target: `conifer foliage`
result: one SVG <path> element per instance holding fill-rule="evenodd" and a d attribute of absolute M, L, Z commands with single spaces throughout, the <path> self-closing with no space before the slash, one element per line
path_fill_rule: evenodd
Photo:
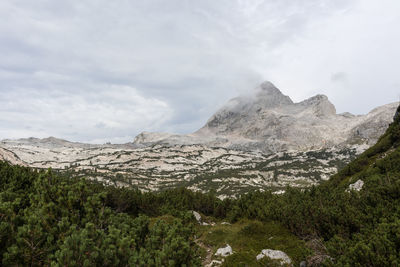
<path fill-rule="evenodd" d="M 133 215 L 117 211 L 107 205 L 108 192 L 104 188 L 84 180 L 60 178 L 53 174 L 51 170 L 38 172 L 22 167 L 10 165 L 0 162 L 0 255 L 3 265 L 8 266 L 20 265 L 25 266 L 169 266 L 195 265 L 199 262 L 193 239 L 193 228 L 190 222 L 190 214 L 182 214 L 171 221 L 158 220 L 150 227 L 150 218 L 145 215 Z"/>

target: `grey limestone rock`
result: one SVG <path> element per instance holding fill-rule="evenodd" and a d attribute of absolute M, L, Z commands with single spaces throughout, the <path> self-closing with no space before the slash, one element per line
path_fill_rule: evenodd
<path fill-rule="evenodd" d="M 256 256 L 257 261 L 258 260 L 261 260 L 262 258 L 267 257 L 273 260 L 277 260 L 282 264 L 280 265 L 288 264 L 286 265 L 291 265 L 292 262 L 288 255 L 284 252 L 279 250 L 265 249 L 261 251 L 261 253 Z"/>
<path fill-rule="evenodd" d="M 234 253 L 233 252 L 233 251 L 230 245 L 228 243 L 225 247 L 221 248 L 219 248 L 215 254 L 217 256 L 227 257 L 228 256 Z"/>

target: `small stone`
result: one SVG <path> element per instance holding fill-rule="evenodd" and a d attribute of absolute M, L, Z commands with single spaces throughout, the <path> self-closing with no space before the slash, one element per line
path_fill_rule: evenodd
<path fill-rule="evenodd" d="M 279 190 L 272 193 L 273 194 L 278 195 L 286 193 L 285 192 L 285 190 Z"/>
<path fill-rule="evenodd" d="M 209 264 L 204 266 L 206 267 L 209 267 L 218 266 L 222 264 L 222 261 L 214 260 Z"/>

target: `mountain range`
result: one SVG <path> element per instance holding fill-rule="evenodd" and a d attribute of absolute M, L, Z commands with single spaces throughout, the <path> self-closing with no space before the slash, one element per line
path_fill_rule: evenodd
<path fill-rule="evenodd" d="M 140 133 L 132 143 L 95 145 L 72 142 L 52 137 L 42 139 L 34 138 L 11 140 L 1 140 L 0 145 L 0 159 L 15 164 L 28 166 L 40 169 L 49 168 L 60 171 L 119 186 L 134 186 L 142 190 L 149 191 L 180 187 L 186 187 L 195 191 L 208 192 L 213 189 L 220 198 L 230 197 L 254 190 L 274 189 L 278 193 L 282 192 L 287 185 L 301 188 L 320 183 L 328 178 L 366 149 L 375 143 L 392 121 L 398 104 L 394 103 L 375 108 L 366 115 L 353 115 L 349 113 L 337 114 L 334 106 L 325 95 L 318 95 L 298 103 L 294 103 L 270 82 L 264 82 L 250 95 L 240 96 L 231 100 L 214 114 L 203 127 L 193 133 L 184 135 L 165 133 Z"/>
<path fill-rule="evenodd" d="M 343 147 L 364 144 L 369 146 L 375 143 L 385 130 L 390 122 L 397 107 L 397 103 L 388 104 L 374 109 L 366 115 L 355 115 L 348 113 L 337 114 L 334 106 L 325 95 L 318 95 L 295 104 L 289 97 L 285 95 L 270 82 L 265 82 L 255 89 L 255 94 L 237 97 L 232 99 L 212 116 L 202 128 L 191 134 L 183 135 L 164 133 L 151 133 L 145 132 L 138 135 L 133 143 L 139 146 L 147 146 L 157 144 L 172 145 L 204 144 L 208 146 L 215 146 L 248 151 L 260 150 L 266 153 L 285 151 L 305 151 L 318 149 L 331 148 L 335 146 Z"/>

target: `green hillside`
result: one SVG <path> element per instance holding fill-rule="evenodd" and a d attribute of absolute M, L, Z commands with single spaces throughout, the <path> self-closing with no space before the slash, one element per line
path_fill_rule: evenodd
<path fill-rule="evenodd" d="M 278 264 L 267 259 L 258 261 L 254 258 L 263 249 L 274 249 L 286 252 L 297 267 L 301 261 L 307 261 L 308 266 L 328 265 L 343 266 L 400 266 L 400 116 L 396 116 L 395 120 L 376 144 L 326 182 L 306 190 L 287 188 L 285 194 L 275 195 L 270 192 L 252 192 L 235 199 L 218 200 L 213 194 L 194 193 L 183 188 L 154 193 L 143 193 L 134 189 L 107 187 L 91 181 L 54 174 L 51 170 L 40 171 L 0 162 L 0 262 L 5 266 L 198 266 L 213 259 L 221 260 L 214 255 L 216 249 L 229 243 L 235 253 L 225 259 L 223 266 L 266 266 Z M 209 225 L 199 225 L 192 215 L 191 210 L 198 211 Z M 348 190 L 349 185 L 361 180 L 365 183 L 360 191 Z"/>

